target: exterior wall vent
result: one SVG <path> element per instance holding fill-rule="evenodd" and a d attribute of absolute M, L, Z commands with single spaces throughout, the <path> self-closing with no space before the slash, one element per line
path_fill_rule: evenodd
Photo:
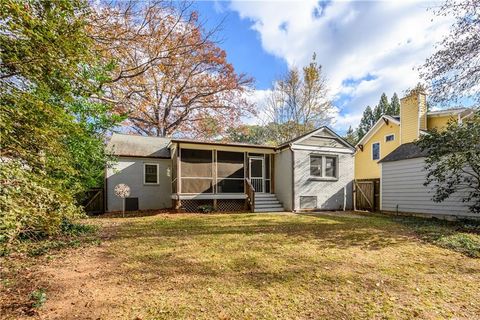
<path fill-rule="evenodd" d="M 317 196 L 300 196 L 300 208 L 303 209 L 313 209 L 317 208 Z"/>
<path fill-rule="evenodd" d="M 139 204 L 138 197 L 134 198 L 125 198 L 125 211 L 138 211 L 139 209 Z"/>

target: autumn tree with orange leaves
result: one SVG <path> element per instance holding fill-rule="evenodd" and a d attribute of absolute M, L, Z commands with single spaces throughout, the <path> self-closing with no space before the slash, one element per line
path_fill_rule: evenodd
<path fill-rule="evenodd" d="M 225 51 L 219 48 L 216 38 L 217 29 L 206 31 L 196 12 L 192 11 L 189 3 L 152 2 L 146 3 L 133 1 L 128 3 L 120 2 L 114 4 L 96 6 L 90 22 L 91 33 L 104 60 L 112 62 L 112 74 L 103 87 L 105 94 L 101 99 L 115 104 L 117 112 L 128 115 L 125 123 L 129 131 L 152 136 L 185 136 L 197 138 L 211 138 L 219 135 L 238 122 L 241 116 L 254 113 L 253 105 L 249 104 L 245 97 L 252 88 L 252 79 L 243 74 L 237 74 L 232 65 L 228 63 Z"/>

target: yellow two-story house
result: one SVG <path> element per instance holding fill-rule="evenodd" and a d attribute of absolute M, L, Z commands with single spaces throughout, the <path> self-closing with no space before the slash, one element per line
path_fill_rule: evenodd
<path fill-rule="evenodd" d="M 441 130 L 446 127 L 448 122 L 452 120 L 461 122 L 466 117 L 470 116 L 473 112 L 471 109 L 461 108 L 428 112 L 426 104 L 426 95 L 422 92 L 416 91 L 400 99 L 400 116 L 382 116 L 360 141 L 356 144 L 355 161 L 355 171 L 354 175 L 356 180 L 369 179 L 376 179 L 380 178 L 380 166 L 378 161 L 386 156 L 402 144 L 413 142 L 418 139 L 420 135 L 425 134 L 430 130 L 435 128 Z"/>

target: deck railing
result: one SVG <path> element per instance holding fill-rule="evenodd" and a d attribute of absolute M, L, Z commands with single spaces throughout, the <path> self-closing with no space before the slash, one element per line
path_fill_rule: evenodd
<path fill-rule="evenodd" d="M 250 208 L 251 212 L 254 212 L 255 206 L 255 188 L 253 187 L 251 182 L 249 178 L 246 178 L 245 181 L 245 187 L 246 185 L 245 191 L 247 198 L 247 202 Z"/>

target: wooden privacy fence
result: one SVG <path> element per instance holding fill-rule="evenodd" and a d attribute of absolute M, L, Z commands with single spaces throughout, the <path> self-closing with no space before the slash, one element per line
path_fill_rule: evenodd
<path fill-rule="evenodd" d="M 95 215 L 104 213 L 104 192 L 103 188 L 94 188 L 96 189 L 91 189 L 86 193 L 86 197 L 82 204 L 86 213 L 90 215 Z"/>
<path fill-rule="evenodd" d="M 380 179 L 370 179 L 366 180 L 355 180 L 353 189 L 354 203 L 354 210 L 373 211 L 378 211 L 380 202 Z"/>

